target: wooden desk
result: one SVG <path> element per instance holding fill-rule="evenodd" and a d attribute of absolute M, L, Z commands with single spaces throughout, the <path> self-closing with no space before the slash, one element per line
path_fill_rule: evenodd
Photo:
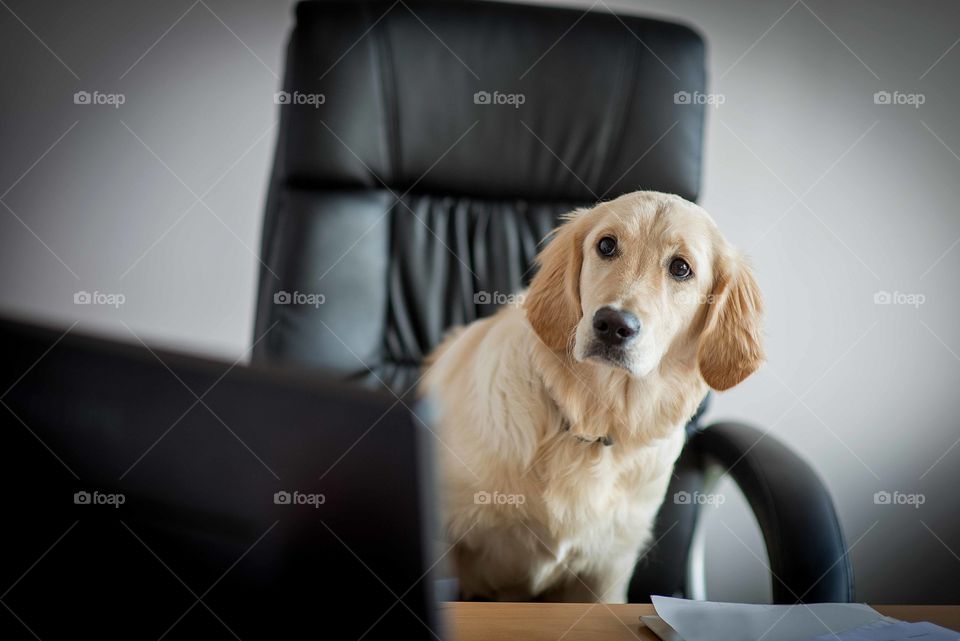
<path fill-rule="evenodd" d="M 638 616 L 654 614 L 653 606 L 648 604 L 625 604 L 615 605 L 593 604 L 520 603 L 478 603 L 456 602 L 442 604 L 442 611 L 447 620 L 455 641 L 615 641 L 657 641 L 657 637 L 639 622 Z M 907 621 L 929 621 L 954 630 L 960 630 L 960 606 L 873 606 L 881 613 Z"/>

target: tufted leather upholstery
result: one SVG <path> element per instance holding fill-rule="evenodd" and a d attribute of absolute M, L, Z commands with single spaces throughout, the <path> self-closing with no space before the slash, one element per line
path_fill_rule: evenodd
<path fill-rule="evenodd" d="M 390 388 L 400 397 L 413 391 L 422 361 L 449 328 L 496 312 L 496 302 L 527 285 L 539 243 L 565 212 L 638 189 L 666 190 L 695 201 L 699 192 L 703 138 L 703 106 L 674 96 L 705 91 L 704 41 L 687 27 L 660 21 L 589 11 L 473 1 L 406 0 L 402 2 L 302 1 L 288 49 L 279 139 L 264 224 L 253 358 L 318 367 L 341 377 Z M 698 444 L 710 442 L 731 462 L 754 466 L 759 452 L 772 452 L 782 473 L 777 493 L 768 491 L 758 475 L 740 475 L 756 509 L 764 514 L 768 547 L 782 560 L 804 547 L 805 572 L 780 563 L 778 576 L 788 588 L 774 591 L 780 601 L 804 591 L 807 600 L 848 600 L 851 594 L 848 562 L 836 563 L 844 544 L 828 495 L 813 472 L 784 449 L 742 447 L 742 457 L 728 457 L 744 441 L 720 430 L 710 439 L 692 438 L 679 462 L 671 491 L 703 491 L 708 450 Z M 654 547 L 631 582 L 630 600 L 647 600 L 650 594 L 688 594 L 685 570 L 698 513 L 696 505 L 674 505 L 668 498 L 659 516 Z M 808 532 L 781 522 L 769 496 L 790 496 L 784 478 L 799 479 L 797 489 L 819 497 Z M 285 304 L 284 294 L 323 295 L 300 304 Z M 807 545 L 822 521 L 826 534 Z"/>
<path fill-rule="evenodd" d="M 495 306 L 474 298 L 479 291 L 502 297 L 525 286 L 538 245 L 563 212 L 642 187 L 670 191 L 695 199 L 699 189 L 703 113 L 700 105 L 675 104 L 674 92 L 704 91 L 703 41 L 689 29 L 669 23 L 590 12 L 479 2 L 332 2 L 301 2 L 289 48 L 284 88 L 291 100 L 281 106 L 281 131 L 263 235 L 263 262 L 257 319 L 256 336 L 278 323 L 256 347 L 256 358 L 276 358 L 323 367 L 353 378 L 371 378 L 368 369 L 399 393 L 414 383 L 419 362 L 438 342 L 447 328 L 493 313 Z M 320 306 L 273 304 L 277 291 L 322 293 L 326 301 Z M 480 92 L 523 95 L 521 105 L 484 104 Z M 298 96 L 319 95 L 321 99 L 297 104 Z"/>

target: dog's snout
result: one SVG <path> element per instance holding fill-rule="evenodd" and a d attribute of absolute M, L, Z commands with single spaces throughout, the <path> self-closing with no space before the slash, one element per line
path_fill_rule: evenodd
<path fill-rule="evenodd" d="M 593 320 L 594 335 L 603 343 L 610 346 L 620 346 L 626 344 L 639 334 L 641 327 L 641 322 L 637 316 L 629 312 L 608 307 L 603 307 L 595 313 Z"/>

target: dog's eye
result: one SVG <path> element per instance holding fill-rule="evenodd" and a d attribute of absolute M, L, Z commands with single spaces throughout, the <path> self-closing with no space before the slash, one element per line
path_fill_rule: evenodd
<path fill-rule="evenodd" d="M 672 260 L 669 266 L 669 271 L 672 277 L 680 281 L 686 280 L 693 276 L 692 270 L 687 262 L 683 259 L 678 257 Z"/>
<path fill-rule="evenodd" d="M 617 243 L 616 239 L 610 236 L 604 236 L 598 241 L 597 250 L 600 255 L 604 257 L 611 257 L 615 255 L 617 250 Z"/>

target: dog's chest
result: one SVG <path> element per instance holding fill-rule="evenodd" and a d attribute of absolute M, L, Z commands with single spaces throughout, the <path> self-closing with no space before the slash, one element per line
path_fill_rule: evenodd
<path fill-rule="evenodd" d="M 652 519 L 662 497 L 661 492 L 651 491 L 664 474 L 669 474 L 669 466 L 664 466 L 660 448 L 647 448 L 627 456 L 598 444 L 573 443 L 557 451 L 554 456 L 547 458 L 538 472 L 542 485 L 541 501 L 543 524 L 555 539 L 558 546 L 573 549 L 603 547 L 619 543 L 631 545 L 633 536 L 644 536 L 642 531 Z"/>
<path fill-rule="evenodd" d="M 527 512 L 538 516 L 527 526 L 541 553 L 524 557 L 531 595 L 553 587 L 571 572 L 578 574 L 593 571 L 614 559 L 636 554 L 648 539 L 663 492 L 650 493 L 648 477 L 657 467 L 644 469 L 644 457 L 631 461 L 603 460 L 609 454 L 602 454 L 597 457 L 583 462 L 585 469 L 578 469 L 562 456 L 553 463 L 559 467 L 545 469 L 541 494 L 535 502 L 537 509 Z"/>

